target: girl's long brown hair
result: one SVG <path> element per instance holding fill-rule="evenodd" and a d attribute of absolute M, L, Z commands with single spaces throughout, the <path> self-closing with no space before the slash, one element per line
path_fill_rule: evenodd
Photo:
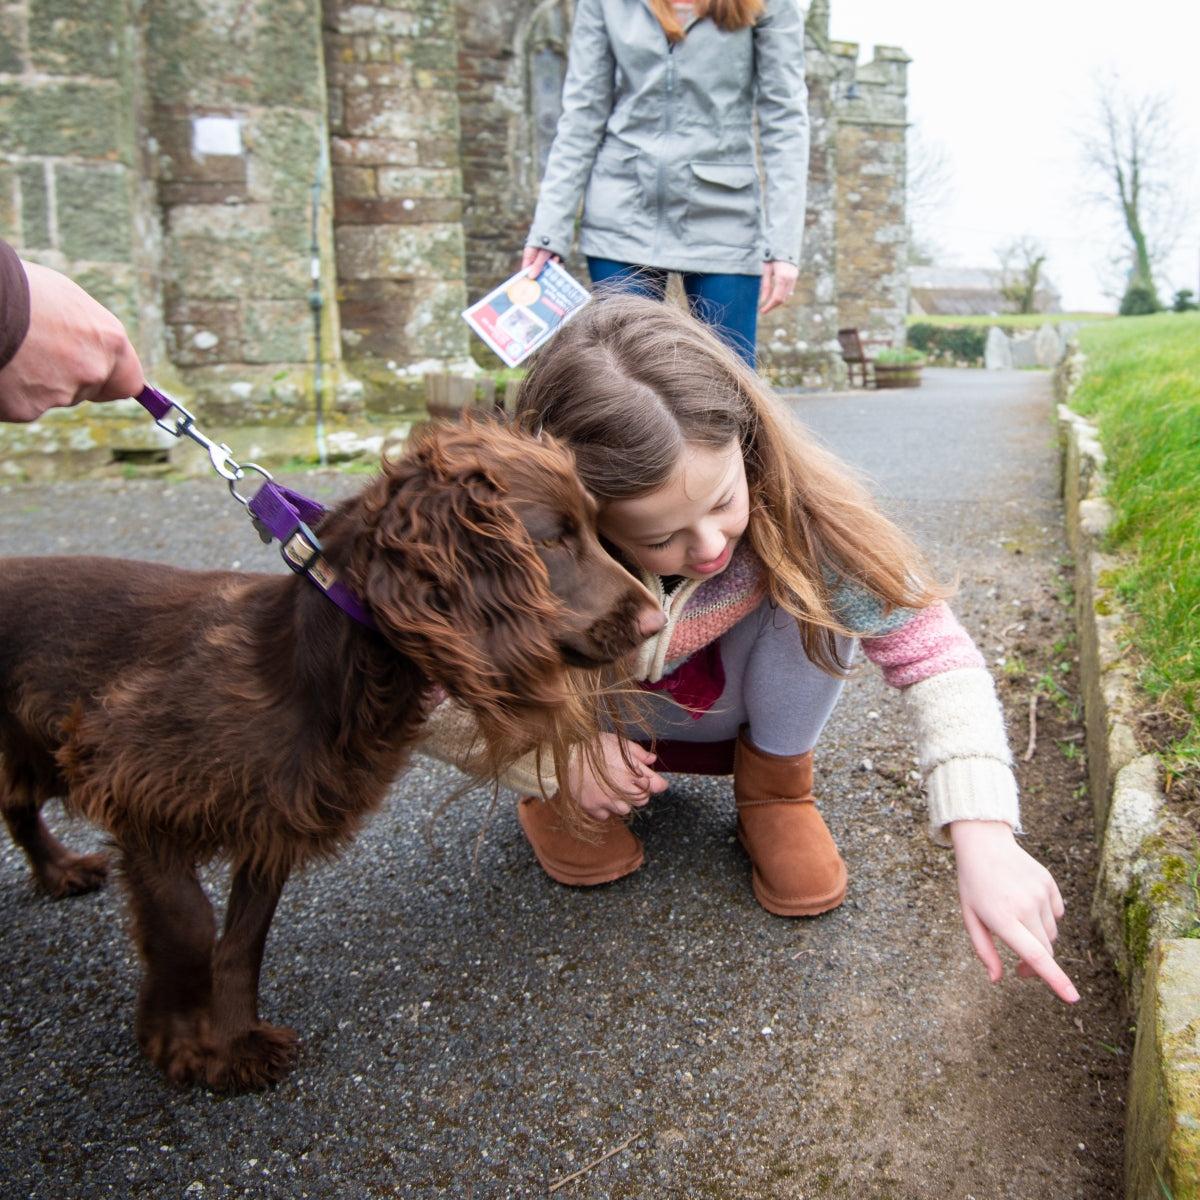
<path fill-rule="evenodd" d="M 697 20 L 709 17 L 723 32 L 736 32 L 753 24 L 765 11 L 765 0 L 693 0 L 693 11 Z M 672 0 L 648 0 L 649 7 L 659 21 L 670 43 L 678 42 L 686 36 Z"/>
<path fill-rule="evenodd" d="M 599 297 L 563 328 L 540 354 L 519 392 L 518 413 L 521 419 L 554 435 L 572 448 L 581 478 L 603 507 L 607 501 L 641 497 L 668 483 L 686 445 L 723 449 L 736 439 L 744 454 L 751 506 L 747 537 L 765 566 L 772 600 L 797 619 L 808 658 L 829 672 L 842 673 L 834 635 L 846 632 L 834 611 L 826 571 L 864 587 L 890 610 L 899 607 L 922 608 L 948 593 L 936 583 L 918 549 L 879 509 L 851 469 L 813 440 L 754 371 L 700 322 L 672 306 L 633 296 L 612 295 Z"/>

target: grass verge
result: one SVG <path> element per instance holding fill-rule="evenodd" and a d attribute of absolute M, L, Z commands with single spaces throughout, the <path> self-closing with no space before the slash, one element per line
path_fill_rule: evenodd
<path fill-rule="evenodd" d="M 1108 461 L 1108 497 L 1116 517 L 1109 536 L 1110 546 L 1123 557 L 1115 587 L 1131 615 L 1132 643 L 1141 663 L 1141 683 L 1170 725 L 1164 744 L 1167 770 L 1200 770 L 1200 733 L 1196 730 L 1200 697 L 1200 337 L 1200 314 L 1189 313 L 1118 319 L 1084 326 L 1078 335 L 1087 360 L 1084 376 L 1071 400 L 1072 408 L 1096 421 Z"/>

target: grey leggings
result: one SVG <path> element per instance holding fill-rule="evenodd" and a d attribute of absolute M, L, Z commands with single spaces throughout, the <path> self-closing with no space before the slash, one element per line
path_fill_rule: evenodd
<path fill-rule="evenodd" d="M 791 756 L 813 749 L 839 698 L 844 681 L 820 670 L 805 655 L 796 619 L 765 601 L 720 638 L 720 654 L 726 682 L 722 694 L 708 711 L 696 719 L 662 692 L 646 692 L 650 727 L 656 737 L 689 742 L 719 742 L 736 737 L 742 725 L 748 725 L 748 734 L 754 745 L 768 753 Z M 838 637 L 838 649 L 843 662 L 850 664 L 856 640 Z"/>

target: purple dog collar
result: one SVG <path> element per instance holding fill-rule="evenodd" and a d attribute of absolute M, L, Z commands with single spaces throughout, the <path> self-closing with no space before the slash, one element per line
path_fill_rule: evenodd
<path fill-rule="evenodd" d="M 368 628 L 377 629 L 377 625 L 357 596 L 339 577 L 323 556 L 320 543 L 307 522 L 318 520 L 327 511 L 321 504 L 268 478 L 246 504 L 257 528 L 280 542 L 281 556 L 290 569 L 306 577 L 346 613 Z"/>

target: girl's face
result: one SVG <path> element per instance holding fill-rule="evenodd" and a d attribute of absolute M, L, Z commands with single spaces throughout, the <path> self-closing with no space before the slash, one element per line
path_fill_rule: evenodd
<path fill-rule="evenodd" d="M 701 579 L 717 575 L 728 565 L 734 549 L 749 520 L 749 494 L 742 451 L 736 441 L 720 451 L 700 446 L 686 446 L 672 478 L 660 489 L 634 499 L 611 501 L 604 506 L 599 517 L 599 530 L 633 562 L 653 574 Z"/>

